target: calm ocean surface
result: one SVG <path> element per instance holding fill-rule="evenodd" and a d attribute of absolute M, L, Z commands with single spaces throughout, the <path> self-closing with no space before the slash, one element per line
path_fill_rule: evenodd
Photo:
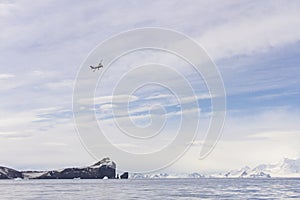
<path fill-rule="evenodd" d="M 13 199 L 47 199 L 51 200 L 60 199 L 150 199 L 158 199 L 162 200 L 167 199 L 300 199 L 300 179 L 221 179 L 207 178 L 205 179 L 157 179 L 135 180 L 67 180 L 0 180 L 0 200 Z"/>

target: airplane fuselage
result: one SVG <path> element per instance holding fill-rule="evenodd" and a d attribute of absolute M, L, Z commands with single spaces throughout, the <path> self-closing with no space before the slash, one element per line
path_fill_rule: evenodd
<path fill-rule="evenodd" d="M 99 65 L 94 67 L 92 66 L 89 67 L 94 71 L 98 69 L 99 70 L 101 68 L 103 68 L 103 65 Z"/>

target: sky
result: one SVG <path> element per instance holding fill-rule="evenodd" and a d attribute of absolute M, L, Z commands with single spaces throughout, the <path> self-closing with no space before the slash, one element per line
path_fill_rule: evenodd
<path fill-rule="evenodd" d="M 112 143 L 129 152 L 150 152 L 168 144 L 174 137 L 180 123 L 180 115 L 186 113 L 190 116 L 200 111 L 199 132 L 189 150 L 179 159 L 163 170 L 174 172 L 192 172 L 223 171 L 242 167 L 246 165 L 253 167 L 262 163 L 275 163 L 284 158 L 300 158 L 300 106 L 299 101 L 300 89 L 300 5 L 299 1 L 209 1 L 89 1 L 35 1 L 31 0 L 23 1 L 0 0 L 0 134 L 0 165 L 21 169 L 45 169 L 62 168 L 68 166 L 87 166 L 97 161 L 87 150 L 78 135 L 73 114 L 73 94 L 78 72 L 83 68 L 89 69 L 87 64 L 96 64 L 98 58 L 90 58 L 97 45 L 119 33 L 137 28 L 152 27 L 174 30 L 190 37 L 200 45 L 215 64 L 222 78 L 226 94 L 226 118 L 220 139 L 211 153 L 204 159 L 199 159 L 199 155 L 211 115 L 211 99 L 203 78 L 195 73 L 190 65 L 179 57 L 167 52 L 148 49 L 131 53 L 120 58 L 110 65 L 95 88 L 95 105 L 93 105 L 98 124 Z M 169 66 L 187 78 L 194 90 L 199 108 L 186 101 L 180 106 L 172 91 L 159 85 L 145 86 L 131 94 L 129 103 L 127 96 L 118 95 L 116 104 L 111 103 L 113 89 L 126 73 L 141 65 L 151 63 L 158 63 Z M 115 125 L 114 118 L 118 118 L 121 123 L 123 115 L 112 116 L 112 108 L 122 108 L 128 110 L 134 125 L 144 128 L 151 123 L 151 110 L 159 117 L 166 116 L 167 121 L 163 133 L 154 140 L 134 141 L 125 138 Z M 144 70 L 131 77 L 131 81 L 141 81 L 147 79 L 150 73 L 156 73 L 157 77 L 168 77 L 166 84 L 178 89 L 179 94 L 185 94 L 181 82 L 168 73 Z M 137 164 L 129 161 L 116 167 L 126 170 Z M 101 72 L 97 71 L 90 76 L 98 76 Z M 118 164 L 118 157 L 111 157 Z M 109 65 L 104 57 L 103 65 Z M 186 123 L 184 127 L 193 127 Z M 186 95 L 185 100 L 191 96 Z M 186 109 L 182 110 L 184 104 Z"/>

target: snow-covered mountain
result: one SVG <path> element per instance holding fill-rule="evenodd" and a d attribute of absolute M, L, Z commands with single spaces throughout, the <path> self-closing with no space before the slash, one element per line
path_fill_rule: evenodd
<path fill-rule="evenodd" d="M 251 169 L 250 167 L 245 167 L 239 170 L 233 170 L 228 172 L 223 176 L 227 177 L 231 177 L 233 178 L 240 177 L 289 177 L 300 177 L 300 158 L 296 159 L 292 159 L 284 158 L 284 159 L 276 164 L 263 164 L 259 165 L 256 167 Z"/>
<path fill-rule="evenodd" d="M 254 170 L 258 171 L 262 171 L 266 173 L 268 173 L 273 177 L 300 177 L 300 158 L 296 159 L 292 159 L 284 158 L 283 160 L 276 164 L 265 165 L 267 164 L 257 166 Z"/>
<path fill-rule="evenodd" d="M 264 178 L 269 178 L 271 177 L 270 174 L 266 173 L 262 170 L 257 170 L 256 168 L 252 169 L 249 167 L 247 166 L 238 170 L 232 170 L 228 172 L 224 175 L 224 177 L 231 178 L 242 178 L 246 177 L 257 178 L 259 177 Z"/>
<path fill-rule="evenodd" d="M 283 177 L 300 177 L 300 158 L 296 159 L 292 159 L 284 158 L 283 160 L 275 164 L 262 164 L 255 167 L 251 168 L 247 166 L 237 170 L 232 170 L 226 173 L 208 174 L 193 173 L 187 174 L 166 173 L 146 174 L 130 174 L 130 178 L 133 179 L 157 178 L 208 178 L 212 177 L 219 178 L 260 178 Z"/>
<path fill-rule="evenodd" d="M 168 178 L 204 178 L 205 176 L 201 174 L 194 172 L 196 173 L 189 173 L 191 174 L 185 173 L 169 173 L 171 174 L 165 173 L 147 174 L 136 173 L 130 174 L 130 178 L 133 179 L 151 179 Z"/>

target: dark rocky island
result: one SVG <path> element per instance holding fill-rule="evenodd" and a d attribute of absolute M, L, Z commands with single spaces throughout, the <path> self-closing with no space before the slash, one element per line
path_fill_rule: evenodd
<path fill-rule="evenodd" d="M 108 158 L 105 158 L 100 161 L 90 166 L 81 168 L 66 168 L 61 170 L 41 171 L 18 171 L 10 168 L 4 167 L 0 167 L 0 179 L 14 179 L 19 178 L 24 179 L 22 178 L 29 179 L 84 179 L 102 179 L 106 177 L 109 179 L 113 179 L 117 178 L 116 175 L 116 164 Z M 126 172 L 120 176 L 123 180 L 128 178 L 128 173 Z"/>
<path fill-rule="evenodd" d="M 124 172 L 120 177 L 122 179 L 128 179 L 128 172 Z"/>
<path fill-rule="evenodd" d="M 4 167 L 0 167 L 0 179 L 10 179 L 19 178 L 23 178 L 23 176 L 22 172 L 20 172 L 16 170 L 9 168 Z"/>

